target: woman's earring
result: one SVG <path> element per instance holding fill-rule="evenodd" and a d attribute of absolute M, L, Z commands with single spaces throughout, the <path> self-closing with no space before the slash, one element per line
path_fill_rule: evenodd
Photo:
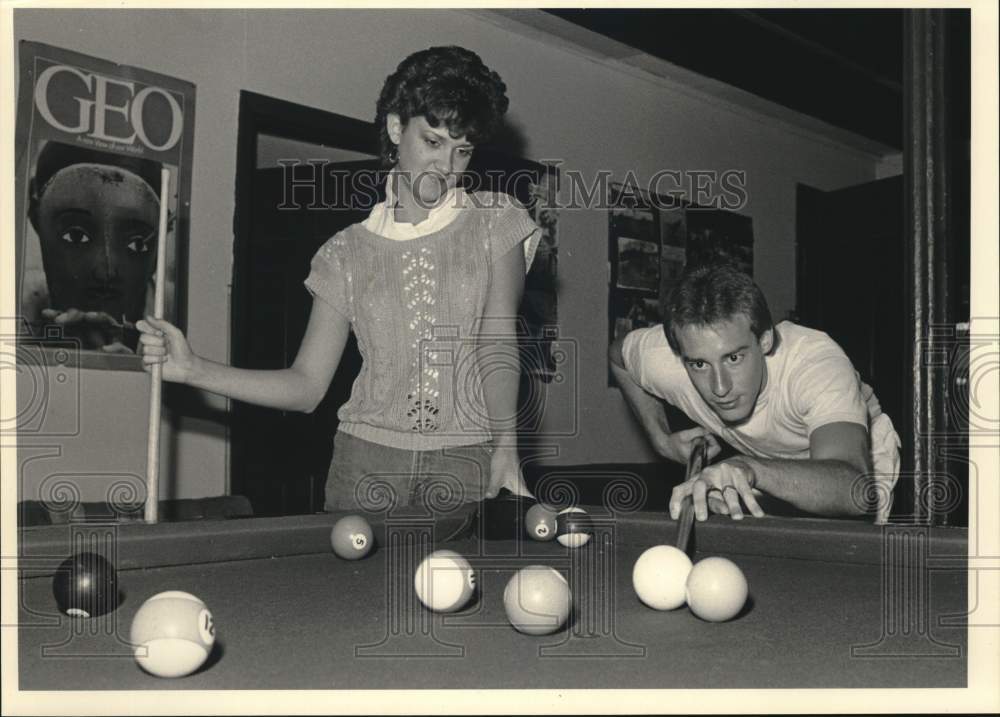
<path fill-rule="evenodd" d="M 394 144 L 389 151 L 388 155 L 388 159 L 389 163 L 393 165 L 397 163 L 398 159 L 398 149 Z"/>

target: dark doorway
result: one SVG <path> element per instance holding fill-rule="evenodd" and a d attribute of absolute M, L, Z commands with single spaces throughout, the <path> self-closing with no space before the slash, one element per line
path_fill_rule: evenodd
<path fill-rule="evenodd" d="M 232 362 L 236 367 L 275 370 L 292 364 L 306 328 L 312 300 L 303 283 L 309 272 L 311 258 L 321 245 L 338 231 L 364 218 L 373 204 L 383 199 L 376 182 L 350 182 L 360 172 L 377 173 L 376 136 L 370 123 L 246 92 L 241 95 L 232 314 Z M 332 452 L 338 409 L 348 397 L 361 360 L 352 334 L 329 390 L 317 409 L 311 414 L 270 409 L 234 401 L 231 440 L 231 492 L 249 497 L 256 515 L 282 515 L 322 511 L 324 484 Z"/>
<path fill-rule="evenodd" d="M 905 372 L 900 370 L 906 355 L 903 336 L 906 309 L 904 305 L 903 212 L 902 178 L 898 176 L 826 193 L 800 184 L 797 199 L 797 315 L 802 324 L 825 331 L 844 349 L 865 382 L 873 387 L 884 409 L 902 432 L 906 422 L 902 421 Z"/>
<path fill-rule="evenodd" d="M 796 312 L 799 323 L 827 332 L 846 352 L 863 380 L 873 387 L 883 409 L 892 419 L 903 443 L 903 470 L 896 489 L 895 509 L 912 505 L 914 487 L 906 466 L 907 448 L 913 445 L 911 407 L 907 405 L 907 382 L 913 379 L 907 368 L 911 349 L 906 344 L 906 320 L 913 308 L 906 304 L 904 246 L 904 188 L 902 175 L 833 191 L 826 192 L 800 184 L 797 193 L 797 231 Z M 966 290 L 956 295 L 956 312 L 967 311 L 968 266 L 957 260 L 952 267 L 956 284 Z M 967 464 L 957 460 L 952 467 L 955 482 L 967 487 Z M 966 524 L 967 504 L 954 505 L 948 523 Z"/>

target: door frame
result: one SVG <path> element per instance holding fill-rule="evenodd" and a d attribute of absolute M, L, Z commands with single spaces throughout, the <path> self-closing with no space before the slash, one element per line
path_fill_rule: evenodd
<path fill-rule="evenodd" d="M 248 91 L 242 89 L 239 102 L 234 221 L 233 264 L 230 303 L 230 322 L 229 365 L 239 366 L 246 357 L 250 328 L 239 319 L 253 300 L 247 280 L 252 263 L 253 201 L 253 184 L 257 161 L 259 134 L 264 133 L 291 140 L 313 143 L 378 156 L 378 144 L 375 124 L 327 111 Z M 242 421 L 239 410 L 233 410 L 230 406 L 231 421 L 229 431 L 228 494 L 241 494 L 245 488 L 241 468 L 244 458 L 241 445 Z"/>

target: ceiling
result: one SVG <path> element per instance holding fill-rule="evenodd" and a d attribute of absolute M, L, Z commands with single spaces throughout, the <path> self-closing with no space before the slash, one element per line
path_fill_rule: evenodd
<path fill-rule="evenodd" d="M 903 147 L 903 10 L 886 9 L 820 10 L 759 10 L 725 9 L 712 10 L 602 9 L 573 10 L 553 9 L 546 12 L 643 52 L 896 149 Z"/>

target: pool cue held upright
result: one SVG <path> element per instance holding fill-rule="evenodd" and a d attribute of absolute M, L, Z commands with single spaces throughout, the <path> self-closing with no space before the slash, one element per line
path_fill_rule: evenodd
<path fill-rule="evenodd" d="M 683 552 L 687 552 L 687 547 L 694 520 L 693 498 L 689 494 L 682 502 L 680 514 L 678 521 L 678 530 L 676 542 L 676 547 Z M 695 476 L 700 473 L 707 461 L 708 449 L 708 443 L 704 438 L 698 437 L 692 443 L 692 449 L 688 459 L 685 478 L 685 483 Z"/>
<path fill-rule="evenodd" d="M 159 477 L 158 473 L 159 461 L 160 427 L 162 384 L 162 365 L 156 362 L 151 368 L 150 396 L 147 446 L 146 495 L 144 518 L 147 523 L 156 523 L 158 519 Z M 168 169 L 162 167 L 161 175 L 159 223 L 157 242 L 153 317 L 162 320 L 164 312 L 164 293 L 167 231 L 170 173 Z"/>

